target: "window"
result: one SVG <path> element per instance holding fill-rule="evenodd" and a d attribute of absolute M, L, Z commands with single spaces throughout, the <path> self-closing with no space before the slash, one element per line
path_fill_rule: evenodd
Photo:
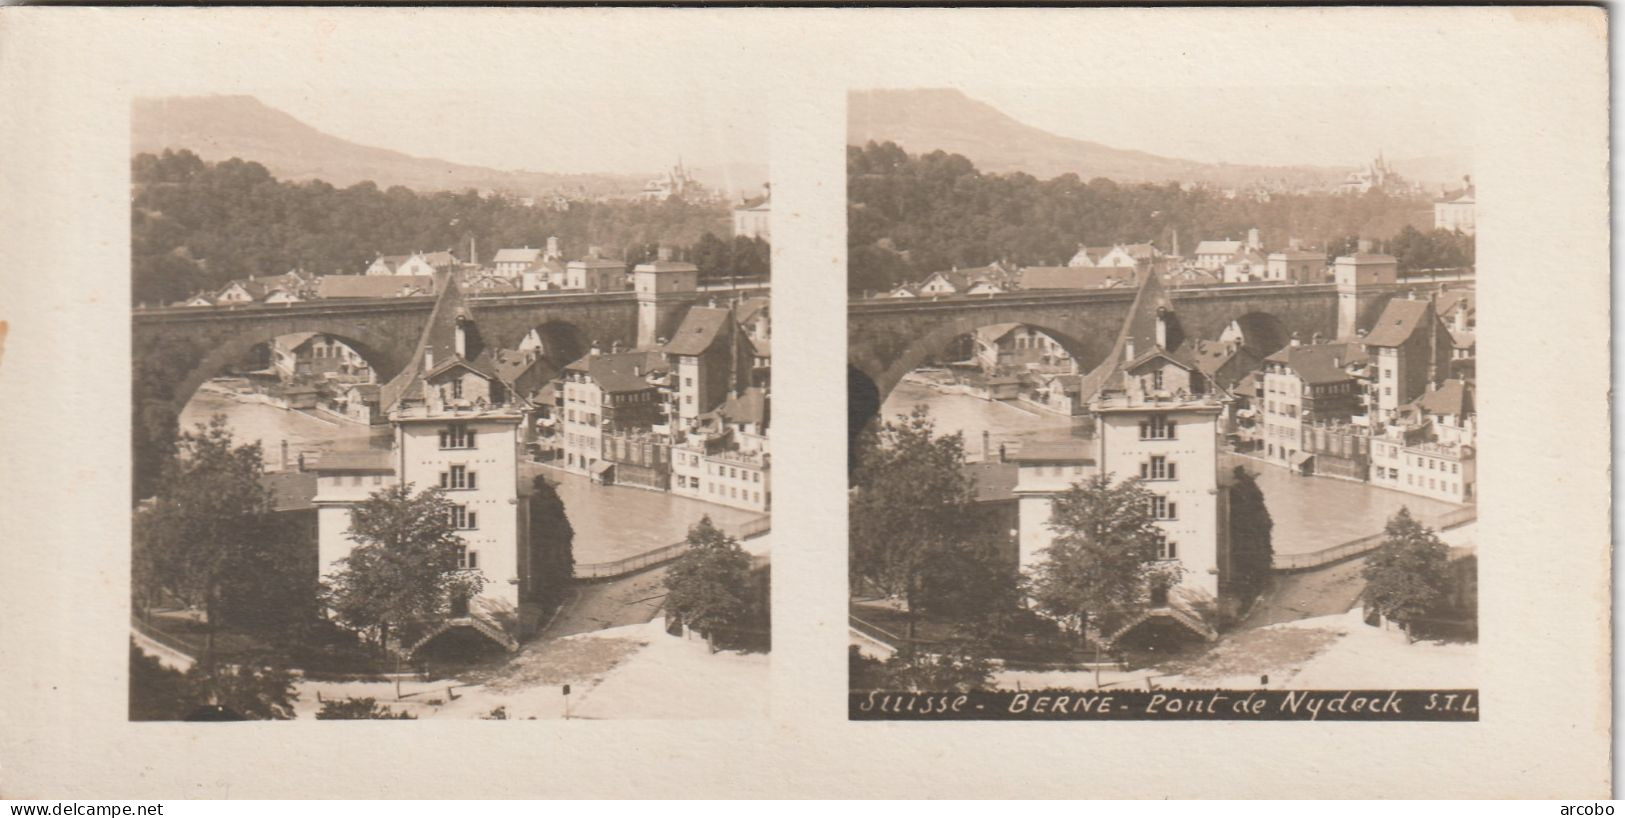
<path fill-rule="evenodd" d="M 372 485 L 382 485 L 382 475 L 375 474 L 372 478 Z"/>
<path fill-rule="evenodd" d="M 1140 463 L 1140 475 L 1142 480 L 1171 480 L 1176 479 L 1176 464 L 1169 462 L 1165 456 L 1158 455 L 1151 457 L 1149 461 Z"/>
<path fill-rule="evenodd" d="M 1153 389 L 1160 390 L 1164 388 L 1164 375 L 1163 370 L 1159 369 L 1153 372 L 1152 381 Z"/>
<path fill-rule="evenodd" d="M 1392 396 L 1392 387 L 1384 387 L 1384 396 Z"/>
<path fill-rule="evenodd" d="M 690 375 L 683 380 L 685 381 L 684 385 L 687 387 L 693 387 L 693 379 Z"/>
<path fill-rule="evenodd" d="M 473 489 L 477 487 L 477 473 L 466 470 L 466 466 L 458 465 L 450 466 L 450 472 L 440 472 L 440 487 L 448 489 Z"/>
<path fill-rule="evenodd" d="M 459 556 L 459 567 L 465 569 L 479 569 L 478 552 L 465 547 L 460 547 Z"/>
<path fill-rule="evenodd" d="M 1172 520 L 1177 518 L 1177 504 L 1162 496 L 1158 495 L 1150 498 L 1150 508 L 1153 518 L 1160 520 Z"/>
<path fill-rule="evenodd" d="M 465 424 L 455 423 L 439 431 L 439 441 L 441 449 L 475 449 L 475 435 L 473 431 L 469 430 Z"/>
<path fill-rule="evenodd" d="M 352 475 L 351 486 L 360 486 L 362 483 L 362 477 L 359 473 L 355 475 Z"/>
<path fill-rule="evenodd" d="M 454 529 L 471 530 L 477 528 L 477 513 L 469 510 L 464 505 L 454 505 L 450 511 L 451 522 Z"/>
<path fill-rule="evenodd" d="M 1162 415 L 1154 415 L 1149 418 L 1140 422 L 1140 439 L 1175 439 L 1175 422 Z"/>
<path fill-rule="evenodd" d="M 463 397 L 463 379 L 459 377 L 451 381 L 452 391 L 452 397 L 455 399 L 459 399 Z"/>
<path fill-rule="evenodd" d="M 1459 473 L 1459 464 L 1455 463 L 1451 463 L 1451 473 L 1455 474 Z"/>
<path fill-rule="evenodd" d="M 761 483 L 761 476 L 760 472 L 752 472 L 753 482 L 757 483 Z"/>
<path fill-rule="evenodd" d="M 1158 558 L 1168 560 L 1177 559 L 1178 555 L 1177 542 L 1164 538 L 1159 546 L 1158 553 Z"/>

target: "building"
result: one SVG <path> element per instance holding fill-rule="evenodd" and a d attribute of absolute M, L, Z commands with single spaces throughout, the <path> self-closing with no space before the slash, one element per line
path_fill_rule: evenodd
<path fill-rule="evenodd" d="M 443 489 L 452 503 L 451 520 L 465 544 L 459 556 L 460 570 L 481 573 L 486 583 L 477 598 L 451 599 L 449 613 L 395 633 L 397 651 L 410 656 L 449 631 L 467 630 L 509 650 L 540 625 L 540 600 L 557 589 L 546 588 L 560 555 L 544 553 L 530 534 L 529 485 L 520 479 L 521 431 L 530 406 L 493 371 L 490 354 L 481 348 L 474 318 L 455 280 L 446 275 L 428 323 L 406 367 L 379 390 L 379 402 L 394 432 L 390 448 L 327 454 L 316 464 L 320 562 L 328 574 L 355 546 L 348 533 L 353 506 L 381 488 L 402 484 Z"/>
<path fill-rule="evenodd" d="M 1451 379 L 1402 409 L 1396 422 L 1387 425 L 1372 440 L 1370 482 L 1407 492 L 1456 503 L 1476 502 L 1476 413 L 1471 382 Z"/>
<path fill-rule="evenodd" d="M 604 439 L 608 433 L 645 431 L 667 423 L 665 391 L 668 367 L 664 356 L 656 351 L 601 352 L 596 349 L 565 367 L 558 389 L 561 395 L 559 422 L 563 437 L 564 468 L 575 473 L 587 475 L 600 482 L 614 482 L 613 463 L 604 459 Z"/>
<path fill-rule="evenodd" d="M 1237 240 L 1228 239 L 1222 240 L 1206 240 L 1198 243 L 1194 253 L 1193 266 L 1211 272 L 1221 272 L 1224 264 L 1244 249 L 1244 242 Z"/>
<path fill-rule="evenodd" d="M 320 333 L 302 332 L 276 336 L 271 343 L 271 361 L 274 369 L 283 382 L 320 378 L 337 375 L 369 382 L 373 380 L 374 375 L 370 365 L 357 351 L 340 339 Z"/>
<path fill-rule="evenodd" d="M 1475 209 L 1476 203 L 1474 190 L 1470 185 L 1466 190 L 1454 196 L 1434 202 L 1434 221 L 1436 229 L 1453 230 L 1472 236 L 1475 232 Z"/>
<path fill-rule="evenodd" d="M 765 512 L 771 509 L 771 458 L 768 442 L 770 399 L 766 388 L 750 387 L 731 395 L 713 411 L 706 413 L 686 431 L 672 448 L 672 492 L 678 494 L 740 509 Z"/>
<path fill-rule="evenodd" d="M 696 306 L 689 309 L 677 331 L 660 350 L 669 357 L 672 381 L 673 422 L 681 426 L 691 426 L 703 415 L 715 408 L 734 391 L 747 385 L 748 369 L 742 361 L 752 354 L 752 347 L 738 325 L 731 307 Z"/>
<path fill-rule="evenodd" d="M 459 268 L 460 263 L 449 250 L 426 253 L 418 252 L 409 256 L 394 269 L 394 276 L 430 276 L 440 273 L 453 272 Z"/>
<path fill-rule="evenodd" d="M 1363 414 L 1362 391 L 1358 378 L 1349 370 L 1364 363 L 1365 353 L 1357 342 L 1341 342 L 1301 344 L 1294 340 L 1293 344 L 1265 357 L 1262 372 L 1263 393 L 1257 409 L 1262 423 L 1263 457 L 1308 473 L 1313 468 L 1312 455 L 1304 446 L 1305 428 L 1311 425 L 1348 424 L 1355 416 Z"/>
<path fill-rule="evenodd" d="M 1145 606 L 1133 615 L 1101 617 L 1092 636 L 1100 643 L 1112 644 L 1148 621 L 1173 627 L 1203 639 L 1217 638 L 1210 619 L 1225 579 L 1219 574 L 1228 557 L 1227 495 L 1218 477 L 1218 422 L 1228 398 L 1201 372 L 1181 334 L 1160 276 L 1144 276 L 1128 318 L 1106 360 L 1084 377 L 1080 387 L 1093 421 L 1092 436 L 1026 443 L 1009 459 L 1019 467 L 1015 490 L 1019 508 L 1018 553 L 1024 570 L 1037 565 L 1056 536 L 1049 526 L 1054 498 L 1082 480 L 1101 474 L 1115 482 L 1138 478 L 1154 495 L 1151 508 L 1163 535 L 1160 558 L 1180 569 L 1173 584 L 1146 588 Z"/>
<path fill-rule="evenodd" d="M 1265 279 L 1267 273 L 1267 264 L 1266 257 L 1256 250 L 1249 248 L 1244 248 L 1221 265 L 1223 283 L 1241 283 Z"/>
<path fill-rule="evenodd" d="M 587 257 L 569 262 L 565 267 L 564 283 L 562 289 L 595 292 L 616 292 L 626 290 L 628 285 L 626 266 L 623 261 L 603 258 L 598 247 L 590 248 Z"/>
<path fill-rule="evenodd" d="M 758 200 L 748 202 L 733 210 L 733 234 L 737 237 L 757 238 L 771 242 L 771 217 L 770 194 L 763 196 Z"/>
<path fill-rule="evenodd" d="M 698 288 L 698 269 L 691 263 L 671 260 L 669 248 L 661 247 L 656 260 L 637 265 L 632 272 L 632 286 L 637 295 L 639 315 L 639 334 L 636 345 L 640 348 L 652 348 L 660 343 L 660 317 L 671 304 L 689 301 Z"/>
<path fill-rule="evenodd" d="M 526 246 L 522 248 L 500 248 L 492 259 L 493 273 L 504 278 L 518 279 L 528 272 L 534 272 L 542 268 L 545 260 L 543 250 Z"/>
<path fill-rule="evenodd" d="M 1094 266 L 1130 268 L 1140 271 L 1161 274 L 1166 270 L 1165 255 L 1150 243 L 1134 243 L 1132 244 L 1117 244 L 1096 260 Z"/>
<path fill-rule="evenodd" d="M 1102 258 L 1112 250 L 1113 246 L 1088 246 L 1080 244 L 1077 251 L 1067 262 L 1067 266 L 1076 267 L 1089 267 L 1098 266 Z"/>
<path fill-rule="evenodd" d="M 1071 356 L 1051 336 L 1036 328 L 1020 323 L 1001 323 L 978 328 L 972 335 L 974 346 L 973 359 L 987 375 L 1009 374 L 1037 365 L 1070 366 Z"/>
<path fill-rule="evenodd" d="M 1445 379 L 1453 352 L 1453 341 L 1449 330 L 1438 316 L 1431 300 L 1396 298 L 1390 301 L 1363 340 L 1374 370 L 1373 380 L 1372 409 L 1378 421 L 1387 422 L 1396 417 L 1400 407 L 1411 402 Z"/>
<path fill-rule="evenodd" d="M 400 266 L 409 259 L 411 255 L 390 255 L 380 254 L 369 265 L 364 272 L 364 275 L 373 276 L 379 276 L 396 275 Z"/>
<path fill-rule="evenodd" d="M 1325 279 L 1326 257 L 1322 252 L 1294 249 L 1289 249 L 1272 253 L 1267 256 L 1263 276 L 1265 280 L 1295 284 L 1319 283 Z"/>

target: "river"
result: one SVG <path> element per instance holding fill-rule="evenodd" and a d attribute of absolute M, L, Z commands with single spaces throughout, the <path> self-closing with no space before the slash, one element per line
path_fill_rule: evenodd
<path fill-rule="evenodd" d="M 881 418 L 894 421 L 898 415 L 908 415 L 918 404 L 927 406 L 938 434 L 962 433 L 964 437 L 967 461 L 984 460 L 983 433 L 987 432 L 987 455 L 995 459 L 1002 443 L 1012 454 L 1023 441 L 1067 437 L 1072 424 L 1069 418 L 1022 404 L 987 400 L 959 393 L 945 393 L 927 385 L 905 380 L 896 386 L 881 407 Z"/>
<path fill-rule="evenodd" d="M 178 417 L 182 431 L 192 430 L 199 424 L 207 424 L 214 414 L 224 414 L 235 439 L 240 443 L 260 442 L 263 450 L 262 457 L 269 472 L 282 469 L 280 447 L 285 440 L 288 445 L 291 468 L 299 453 L 310 453 L 339 448 L 356 448 L 370 446 L 387 449 L 391 443 L 388 427 L 373 428 L 363 424 L 333 419 L 325 413 L 287 410 L 259 402 L 242 400 L 218 393 L 206 387 L 196 392 Z"/>

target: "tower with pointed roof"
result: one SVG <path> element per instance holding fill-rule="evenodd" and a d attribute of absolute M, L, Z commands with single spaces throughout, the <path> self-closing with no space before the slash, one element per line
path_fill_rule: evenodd
<path fill-rule="evenodd" d="M 393 433 L 391 448 L 325 455 L 318 467 L 319 550 L 325 574 L 356 545 L 348 536 L 351 508 L 381 487 L 406 483 L 415 491 L 439 487 L 452 503 L 452 521 L 466 545 L 461 555 L 461 570 L 481 573 L 487 582 L 479 598 L 453 601 L 449 626 L 470 627 L 510 649 L 538 622 L 537 605 L 545 594 L 541 570 L 548 558 L 535 552 L 529 529 L 528 487 L 519 471 L 525 422 L 531 408 L 524 395 L 503 377 L 494 352 L 481 343 L 474 315 L 453 275 L 441 274 L 436 283 L 439 296 L 407 366 L 380 389 L 380 409 L 388 415 Z M 445 627 L 444 623 L 424 623 L 424 639 Z"/>
<path fill-rule="evenodd" d="M 1053 498 L 1078 481 L 1097 474 L 1108 475 L 1114 483 L 1135 477 L 1152 493 L 1152 512 L 1165 536 L 1161 558 L 1184 569 L 1175 589 L 1150 589 L 1153 610 L 1180 604 L 1167 594 L 1210 603 L 1219 596 L 1228 550 L 1226 496 L 1219 481 L 1219 421 L 1229 396 L 1206 376 L 1198 364 L 1193 343 L 1185 338 L 1160 276 L 1143 276 L 1130 312 L 1108 356 L 1083 378 L 1080 391 L 1094 421 L 1091 437 L 1025 446 L 1012 458 L 1018 463 L 1019 551 L 1023 569 L 1036 564 L 1055 536 L 1048 526 Z M 1210 626 L 1190 626 L 1204 637 L 1212 635 Z"/>

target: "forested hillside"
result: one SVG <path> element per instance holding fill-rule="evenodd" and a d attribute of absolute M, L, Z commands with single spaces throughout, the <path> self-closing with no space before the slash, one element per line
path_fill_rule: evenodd
<path fill-rule="evenodd" d="M 1023 173 L 982 174 L 966 157 L 940 152 L 910 156 L 893 142 L 848 148 L 848 194 L 849 291 L 887 290 L 901 280 L 916 279 L 935 271 L 1002 261 L 1017 265 L 1064 265 L 1080 245 L 1108 245 L 1119 242 L 1149 242 L 1170 253 L 1176 230 L 1180 250 L 1188 256 L 1203 239 L 1244 239 L 1250 227 L 1260 229 L 1266 249 L 1282 248 L 1294 237 L 1311 246 L 1341 252 L 1360 238 L 1376 239 L 1377 249 L 1406 250 L 1406 269 L 1471 262 L 1472 238 L 1432 231 L 1432 203 L 1426 197 L 1395 197 L 1376 192 L 1361 196 L 1332 194 L 1275 194 L 1266 201 L 1226 197 L 1207 189 L 1184 190 L 1177 184 L 1119 184 L 1101 177 L 1086 182 L 1071 173 L 1043 181 Z"/>
<path fill-rule="evenodd" d="M 691 259 L 708 275 L 759 274 L 768 272 L 768 249 L 763 241 L 732 238 L 728 208 L 680 202 L 575 202 L 565 211 L 526 207 L 511 199 L 483 198 L 473 193 L 419 193 L 399 186 L 383 190 L 368 181 L 340 189 L 321 181 L 295 183 L 277 180 L 261 164 L 234 159 L 208 164 L 189 151 L 165 151 L 161 155 L 143 154 L 133 158 L 132 253 L 133 301 L 150 305 L 167 304 L 247 275 L 276 275 L 298 266 L 315 274 L 358 274 L 380 253 L 397 254 L 453 248 L 464 257 L 472 238 L 483 261 L 502 247 L 543 247 L 549 236 L 559 237 L 566 258 L 581 257 L 591 245 L 632 264 L 653 257 L 661 243 L 677 249 L 679 258 Z"/>

